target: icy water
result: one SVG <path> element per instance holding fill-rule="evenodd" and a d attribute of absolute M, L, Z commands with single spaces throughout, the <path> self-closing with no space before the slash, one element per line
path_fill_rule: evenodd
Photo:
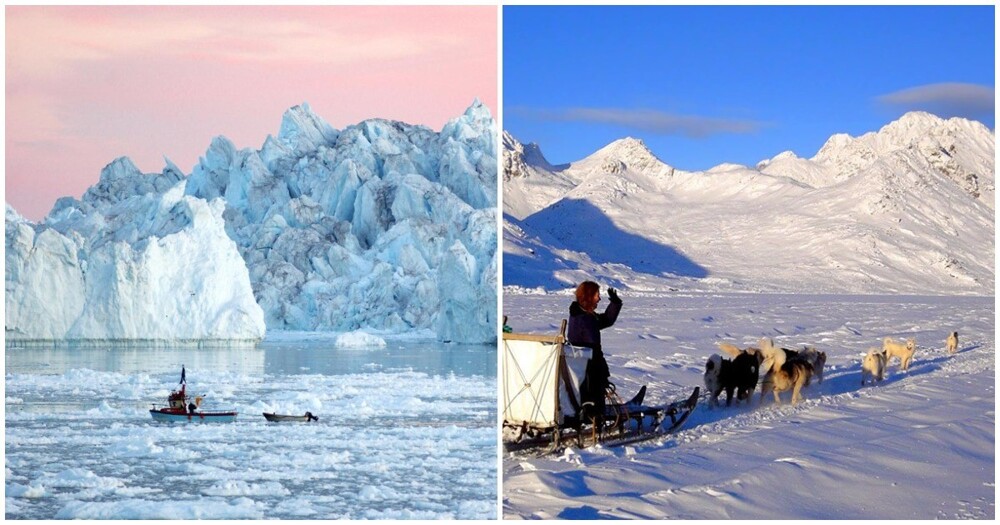
<path fill-rule="evenodd" d="M 283 338 L 254 348 L 7 348 L 5 354 L 5 519 L 85 518 L 250 519 L 385 519 L 496 519 L 496 347 L 389 340 L 386 349 L 336 349 L 328 342 Z M 163 404 L 169 391 L 178 384 L 181 365 L 186 365 L 188 393 L 204 395 L 203 408 L 236 408 L 240 413 L 235 423 L 198 424 L 153 422 L 148 411 L 153 403 Z M 267 423 L 261 413 L 303 414 L 306 410 L 321 417 L 318 423 Z"/>

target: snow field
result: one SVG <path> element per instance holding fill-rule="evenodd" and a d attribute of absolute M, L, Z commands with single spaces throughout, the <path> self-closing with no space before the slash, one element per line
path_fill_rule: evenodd
<path fill-rule="evenodd" d="M 624 398 L 648 383 L 648 403 L 671 402 L 703 384 L 704 365 L 720 340 L 746 347 L 765 336 L 790 349 L 810 344 L 829 354 L 824 382 L 803 389 L 804 402 L 791 407 L 789 393 L 782 394 L 783 405 L 775 406 L 771 395 L 759 406 L 759 390 L 753 394 L 754 404 L 708 409 L 705 397 L 679 434 L 623 448 L 568 449 L 560 456 L 504 455 L 503 517 L 566 518 L 745 519 L 923 519 L 993 518 L 995 514 L 995 323 L 993 298 L 704 294 L 635 294 L 625 291 L 622 315 L 602 336 L 613 378 Z M 509 323 L 518 332 L 553 332 L 568 310 L 569 296 L 507 295 L 504 304 Z M 889 366 L 887 380 L 877 386 L 860 386 L 862 355 L 884 337 L 916 337 L 918 348 L 909 372 L 900 372 L 897 359 Z M 951 357 L 945 353 L 945 338 L 952 329 L 960 333 L 959 353 Z"/>
<path fill-rule="evenodd" d="M 488 519 L 496 516 L 495 377 L 427 372 L 372 366 L 374 372 L 337 375 L 266 373 L 252 363 L 244 369 L 224 371 L 188 367 L 188 393 L 205 395 L 204 408 L 236 408 L 240 415 L 232 424 L 173 424 L 153 422 L 148 412 L 151 403 L 164 403 L 169 389 L 176 385 L 179 372 L 103 371 L 72 368 L 54 373 L 7 372 L 6 396 L 23 402 L 6 406 L 6 518 L 159 519 L 334 519 L 338 518 L 373 519 Z M 321 418 L 311 424 L 278 424 L 265 422 L 262 411 L 302 415 L 307 409 Z"/>

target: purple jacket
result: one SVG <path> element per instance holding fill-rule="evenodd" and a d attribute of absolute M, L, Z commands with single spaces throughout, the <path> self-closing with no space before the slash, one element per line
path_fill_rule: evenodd
<path fill-rule="evenodd" d="M 594 312 L 588 314 L 575 300 L 570 307 L 570 317 L 568 321 L 567 338 L 571 345 L 586 347 L 601 351 L 601 341 L 600 330 L 611 326 L 615 323 L 622 306 L 621 301 L 611 301 L 603 313 Z"/>

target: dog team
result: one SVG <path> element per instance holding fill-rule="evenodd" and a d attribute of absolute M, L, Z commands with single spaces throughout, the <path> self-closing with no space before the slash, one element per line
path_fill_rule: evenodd
<path fill-rule="evenodd" d="M 704 381 L 710 407 L 718 407 L 718 398 L 722 391 L 726 391 L 726 405 L 731 406 L 735 391 L 737 401 L 749 401 L 759 381 L 761 385 L 760 402 L 768 391 L 773 392 L 775 403 L 780 404 L 779 392 L 792 391 L 791 403 L 796 405 L 802 398 L 800 389 L 809 385 L 814 375 L 821 384 L 827 356 L 825 352 L 821 352 L 812 347 L 805 347 L 799 351 L 782 348 L 775 348 L 770 338 L 762 338 L 757 347 L 742 349 L 728 343 L 718 343 L 719 348 L 733 359 L 726 359 L 718 354 L 712 355 L 706 363 Z M 910 338 L 904 344 L 886 336 L 881 349 L 870 348 L 862 362 L 862 386 L 870 381 L 874 384 L 884 379 L 885 371 L 891 359 L 896 356 L 900 362 L 900 370 L 907 371 L 916 351 L 916 339 Z M 947 354 L 954 354 L 958 347 L 958 332 L 951 332 L 946 341 Z"/>

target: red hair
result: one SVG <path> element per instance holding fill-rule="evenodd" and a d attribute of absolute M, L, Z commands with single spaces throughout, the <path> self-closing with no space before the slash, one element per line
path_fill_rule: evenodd
<path fill-rule="evenodd" d="M 592 311 L 597 308 L 598 301 L 594 299 L 598 294 L 600 290 L 600 286 L 596 282 L 590 281 L 584 281 L 576 288 L 576 300 L 584 311 Z"/>

